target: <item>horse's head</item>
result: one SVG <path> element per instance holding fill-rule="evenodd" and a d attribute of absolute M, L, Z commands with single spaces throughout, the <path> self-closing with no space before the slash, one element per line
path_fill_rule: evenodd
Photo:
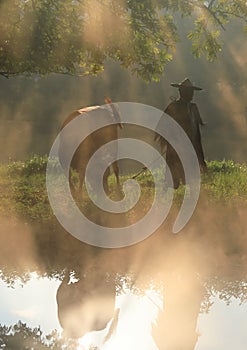
<path fill-rule="evenodd" d="M 81 276 L 79 280 L 73 283 L 70 277 L 70 272 L 66 270 L 66 274 L 57 291 L 56 299 L 57 301 L 57 305 L 58 319 L 65 335 L 72 338 L 79 338 L 88 332 L 101 330 L 105 328 L 114 315 L 115 305 L 115 286 L 114 282 L 108 280 L 108 276 L 104 274 L 102 275 L 88 274 Z"/>
<path fill-rule="evenodd" d="M 115 121 L 117 121 L 118 124 L 117 124 L 120 128 L 121 130 L 123 127 L 123 122 L 122 124 L 120 113 L 118 108 L 113 102 L 112 104 L 112 100 L 108 97 L 105 97 L 105 103 L 110 105 Z"/>

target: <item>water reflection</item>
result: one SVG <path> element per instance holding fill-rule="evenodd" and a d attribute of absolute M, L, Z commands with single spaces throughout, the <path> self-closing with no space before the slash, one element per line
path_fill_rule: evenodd
<path fill-rule="evenodd" d="M 88 271 L 87 273 L 81 274 L 77 280 L 72 281 L 69 272 L 67 272 L 57 291 L 57 295 L 56 297 L 58 309 L 58 319 L 67 337 L 81 338 L 86 333 L 93 330 L 97 331 L 105 328 L 110 320 L 117 317 L 114 310 L 115 306 L 115 287 L 114 283 L 109 276 L 99 273 L 95 276 L 92 272 Z"/>
<path fill-rule="evenodd" d="M 135 349 L 160 350 L 203 350 L 214 349 L 220 350 L 245 349 L 247 341 L 246 331 L 247 317 L 247 272 L 246 245 L 242 230 L 239 240 L 235 237 L 233 250 L 233 240 L 230 236 L 230 231 L 226 231 L 228 236 L 203 232 L 200 236 L 191 226 L 181 235 L 173 236 L 164 228 L 140 244 L 123 249 L 105 250 L 90 247 L 76 240 L 61 229 L 55 221 L 46 225 L 36 226 L 21 222 L 8 222 L 8 231 L 0 229 L 0 293 L 1 297 L 0 316 L 0 348 L 18 349 L 28 340 L 28 349 L 38 349 L 47 348 L 62 349 L 62 344 L 66 344 L 66 349 L 85 350 L 99 349 L 108 350 Z M 44 344 L 44 334 L 51 334 L 56 328 L 57 332 L 47 338 Z M 19 335 L 13 346 L 13 333 Z M 10 329 L 5 327 L 16 325 L 20 319 L 22 323 Z"/>
<path fill-rule="evenodd" d="M 211 289 L 207 290 L 208 286 L 203 287 L 197 276 L 192 276 L 188 284 L 182 276 L 177 275 L 166 281 L 167 288 L 157 290 L 151 287 L 145 290 L 139 290 L 133 285 L 131 290 L 128 283 L 122 281 L 122 288 L 115 297 L 107 280 L 102 284 L 108 286 L 92 289 L 92 298 L 99 294 L 90 307 L 90 301 L 86 310 L 85 285 L 91 282 L 86 279 L 81 282 L 71 275 L 69 282 L 67 274 L 62 283 L 58 279 L 42 278 L 33 273 L 26 284 L 15 283 L 14 288 L 8 287 L 4 282 L 0 283 L 1 304 L 0 311 L 0 324 L 14 325 L 20 320 L 31 328 L 38 327 L 46 334 L 50 333 L 54 330 L 72 332 L 68 335 L 78 338 L 76 344 L 76 350 L 88 350 L 93 347 L 106 350 L 120 349 L 145 349 L 149 350 L 166 349 L 177 349 L 181 348 L 190 350 L 222 349 L 226 350 L 234 348 L 244 350 L 247 340 L 246 328 L 247 320 L 247 303 L 241 303 L 240 299 L 232 296 L 229 300 L 224 299 L 223 295 L 230 297 L 230 293 L 226 294 L 227 282 L 224 286 L 224 290 L 216 292 L 215 288 L 211 285 Z M 102 329 L 82 335 L 89 330 L 87 325 L 92 325 L 92 329 Z M 242 282 L 240 288 L 246 291 L 247 283 Z M 107 299 L 97 305 L 98 297 L 102 300 L 102 295 Z M 64 295 L 58 295 L 65 293 L 66 297 L 63 301 Z M 76 293 L 74 289 L 78 282 Z M 109 308 L 108 297 L 111 301 Z M 67 291 L 67 287 L 73 290 Z M 103 293 L 99 292 L 103 288 Z"/>
<path fill-rule="evenodd" d="M 178 271 L 174 274 L 172 274 L 166 278 L 164 292 L 164 311 L 159 315 L 157 327 L 154 332 L 154 337 L 159 349 L 165 346 L 168 349 L 180 349 L 180 348 L 193 350 L 197 342 L 198 334 L 196 330 L 198 314 L 199 314 L 205 291 L 201 282 L 196 274 L 184 271 Z"/>
<path fill-rule="evenodd" d="M 60 280 L 49 279 L 45 277 L 40 279 L 37 274 L 33 273 L 30 277 L 30 280 L 25 284 L 16 282 L 13 287 L 9 287 L 2 281 L 0 281 L 0 293 L 1 297 L 0 316 L 0 323 L 9 326 L 15 324 L 20 320 L 26 323 L 31 327 L 37 327 L 41 325 L 43 331 L 48 334 L 55 329 L 62 331 L 56 315 L 57 314 L 56 295 L 56 291 L 60 283 Z M 49 316 L 48 318 L 47 311 L 49 311 Z"/>
<path fill-rule="evenodd" d="M 230 304 L 220 298 L 219 294 L 212 299 L 213 304 L 208 314 L 203 313 L 199 315 L 198 322 L 198 331 L 200 335 L 195 350 L 202 350 L 235 349 L 242 350 L 246 349 L 247 339 L 247 304 L 240 304 L 239 299 L 232 298 Z"/>

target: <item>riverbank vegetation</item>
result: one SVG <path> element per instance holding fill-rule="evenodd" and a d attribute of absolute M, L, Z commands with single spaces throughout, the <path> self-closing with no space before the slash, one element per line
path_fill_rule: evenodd
<path fill-rule="evenodd" d="M 24 162 L 20 161 L 11 161 L 0 165 L 0 213 L 3 215 L 19 216 L 23 217 L 27 220 L 44 222 L 50 220 L 53 216 L 49 203 L 46 188 L 46 172 L 47 156 L 42 156 L 34 155 Z M 202 175 L 201 182 L 201 197 L 208 202 L 223 203 L 237 202 L 247 203 L 247 164 L 238 164 L 231 160 L 227 160 L 217 161 L 207 161 L 208 168 L 208 172 Z M 151 172 L 145 171 L 139 175 L 137 179 L 142 189 L 142 194 L 147 207 L 153 196 L 154 190 L 154 184 L 152 180 Z M 178 190 L 174 191 L 174 202 L 180 204 L 184 194 L 184 186 L 180 186 Z M 112 174 L 108 181 L 112 190 L 112 197 L 116 199 L 116 192 L 115 179 Z M 89 199 L 84 192 L 82 206 L 88 207 L 89 203 Z M 133 174 L 121 176 L 121 183 L 133 176 Z M 160 181 L 161 187 L 163 182 L 161 177 Z M 143 207 L 143 211 L 147 210 Z"/>

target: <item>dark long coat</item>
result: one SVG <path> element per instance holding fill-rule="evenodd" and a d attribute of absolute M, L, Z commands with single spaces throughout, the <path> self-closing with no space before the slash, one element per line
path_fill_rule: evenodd
<path fill-rule="evenodd" d="M 206 163 L 204 158 L 204 154 L 201 141 L 200 125 L 204 125 L 203 124 L 198 108 L 196 104 L 192 102 L 188 102 L 181 99 L 179 99 L 171 102 L 167 107 L 164 112 L 173 118 L 183 129 L 189 138 L 194 148 L 197 155 L 199 164 L 202 171 L 206 170 Z M 172 146 L 168 142 L 160 140 L 162 145 L 166 144 L 166 161 L 169 167 L 172 174 L 174 184 L 174 188 L 178 188 L 180 181 L 185 182 L 183 167 L 179 158 L 176 152 Z"/>

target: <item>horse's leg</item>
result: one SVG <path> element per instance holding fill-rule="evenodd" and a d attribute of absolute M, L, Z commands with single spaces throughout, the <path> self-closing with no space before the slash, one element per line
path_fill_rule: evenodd
<path fill-rule="evenodd" d="M 82 193 L 83 185 L 85 177 L 85 169 L 84 167 L 80 167 L 79 171 L 78 169 L 79 179 L 78 194 L 79 195 L 83 196 L 82 195 Z"/>
<path fill-rule="evenodd" d="M 108 184 L 108 178 L 110 175 L 110 167 L 108 167 L 105 172 L 103 176 L 103 187 L 106 194 L 109 194 L 110 192 Z"/>
<path fill-rule="evenodd" d="M 120 190 L 120 185 L 119 174 L 119 170 L 118 163 L 116 160 L 112 165 L 114 173 L 116 178 L 117 184 L 118 189 Z"/>
<path fill-rule="evenodd" d="M 72 170 L 70 167 L 69 172 L 69 183 L 70 189 L 73 195 L 77 194 L 76 193 L 76 190 L 74 185 L 72 181 Z"/>

